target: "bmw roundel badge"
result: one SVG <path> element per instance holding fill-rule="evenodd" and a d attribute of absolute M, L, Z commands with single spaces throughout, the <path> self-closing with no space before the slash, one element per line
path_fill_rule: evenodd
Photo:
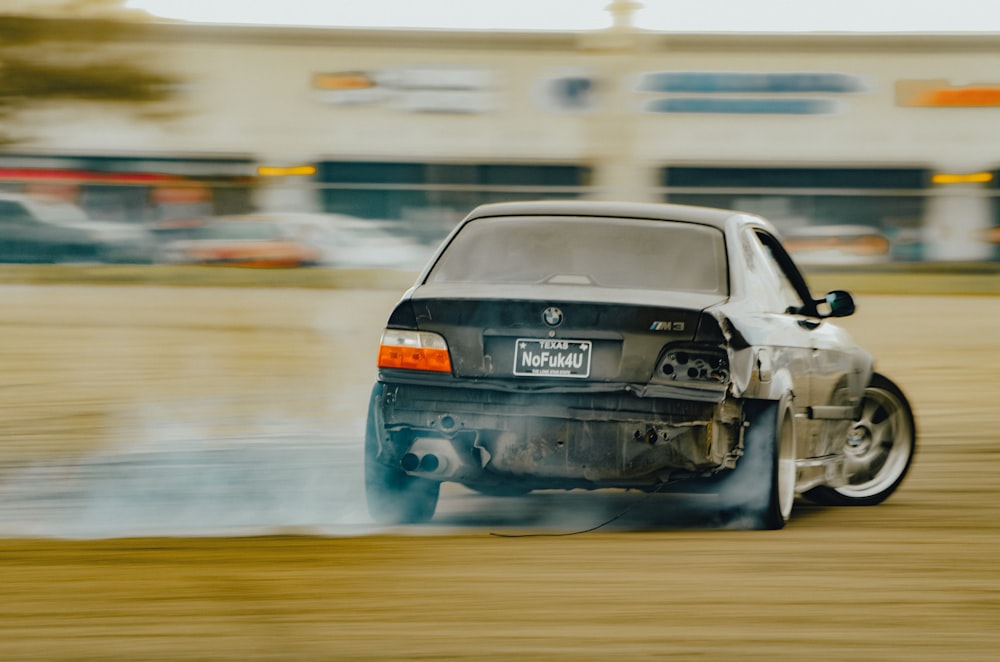
<path fill-rule="evenodd" d="M 543 311 L 542 316 L 543 320 L 548 327 L 557 327 L 563 322 L 564 316 L 562 310 L 556 307 L 548 307 Z"/>

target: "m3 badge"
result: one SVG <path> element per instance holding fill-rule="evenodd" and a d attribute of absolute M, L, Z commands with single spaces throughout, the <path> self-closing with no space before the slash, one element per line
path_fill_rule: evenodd
<path fill-rule="evenodd" d="M 685 323 L 680 321 L 655 321 L 650 325 L 649 330 L 653 331 L 682 332 L 685 330 Z"/>

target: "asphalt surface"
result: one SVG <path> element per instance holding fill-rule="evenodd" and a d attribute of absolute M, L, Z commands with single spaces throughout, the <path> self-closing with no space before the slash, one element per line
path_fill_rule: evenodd
<path fill-rule="evenodd" d="M 0 659 L 608 659 L 763 659 L 994 660 L 1000 647 L 1000 472 L 1000 421 L 996 369 L 1000 362 L 1000 297 L 859 296 L 859 312 L 843 324 L 879 358 L 881 369 L 902 384 L 917 413 L 921 447 L 911 474 L 897 495 L 879 507 L 848 509 L 797 504 L 788 528 L 778 532 L 735 531 L 712 525 L 705 499 L 613 493 L 546 493 L 511 499 L 489 498 L 449 487 L 431 526 L 382 529 L 367 520 L 360 480 L 361 436 L 378 335 L 397 293 L 391 290 L 338 290 L 0 285 L 0 631 Z"/>

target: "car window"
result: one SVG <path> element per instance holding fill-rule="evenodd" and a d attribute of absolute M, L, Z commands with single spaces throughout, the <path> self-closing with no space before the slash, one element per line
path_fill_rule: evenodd
<path fill-rule="evenodd" d="M 75 224 L 89 221 L 87 214 L 79 207 L 66 201 L 38 197 L 31 199 L 29 205 L 33 211 L 35 216 L 43 221 L 55 224 Z"/>
<path fill-rule="evenodd" d="M 31 216 L 25 208 L 20 203 L 7 200 L 0 200 L 0 222 L 11 224 L 17 224 L 32 220 Z"/>
<path fill-rule="evenodd" d="M 546 217 L 505 217 L 477 219 L 465 225 L 449 244 L 428 276 L 427 282 L 534 283 L 581 285 L 623 289 L 667 290 L 724 294 L 728 292 L 727 269 L 723 235 L 719 229 L 694 224 L 666 221 L 607 218 Z"/>
<path fill-rule="evenodd" d="M 776 238 L 762 231 L 756 231 L 752 233 L 761 258 L 760 267 L 756 270 L 763 281 L 764 291 L 754 294 L 761 300 L 765 301 L 770 312 L 802 311 L 805 301 L 795 281 L 800 278 L 797 273 L 790 272 L 786 265 L 790 262 Z"/>

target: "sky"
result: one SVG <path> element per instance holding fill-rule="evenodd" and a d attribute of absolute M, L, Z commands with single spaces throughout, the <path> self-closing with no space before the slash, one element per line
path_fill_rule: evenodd
<path fill-rule="evenodd" d="M 146 10 L 164 18 L 216 23 L 288 25 L 323 27 L 369 27 L 476 30 L 480 29 L 574 31 L 598 30 L 611 26 L 611 17 L 606 8 L 613 0 L 127 0 L 126 7 Z M 637 0 L 642 7 L 635 14 L 634 24 L 641 29 L 673 32 L 1000 32 L 1000 0 Z"/>

